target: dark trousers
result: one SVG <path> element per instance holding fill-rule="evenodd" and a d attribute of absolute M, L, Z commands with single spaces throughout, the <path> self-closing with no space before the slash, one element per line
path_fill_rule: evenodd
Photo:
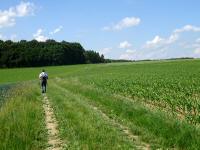
<path fill-rule="evenodd" d="M 41 85 L 42 93 L 46 93 L 46 89 L 47 81 L 41 81 Z"/>

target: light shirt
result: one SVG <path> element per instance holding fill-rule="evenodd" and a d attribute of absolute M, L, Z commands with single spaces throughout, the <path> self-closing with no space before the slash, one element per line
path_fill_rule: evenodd
<path fill-rule="evenodd" d="M 47 77 L 48 80 L 48 74 L 44 72 L 43 72 L 39 74 L 39 78 L 42 79 L 42 77 Z"/>

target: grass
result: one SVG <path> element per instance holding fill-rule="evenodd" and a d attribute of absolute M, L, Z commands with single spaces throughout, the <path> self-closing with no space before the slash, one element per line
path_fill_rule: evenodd
<path fill-rule="evenodd" d="M 64 92 L 58 88 L 53 84 L 50 89 L 49 96 L 50 100 L 55 111 L 57 120 L 60 124 L 59 128 L 63 139 L 67 142 L 68 148 L 73 149 L 134 149 L 134 144 L 128 140 L 126 136 L 121 133 L 119 129 L 113 127 L 111 123 L 103 119 L 102 116 L 93 110 L 90 105 L 84 101 L 78 96 L 74 95 L 69 92 Z"/>
<path fill-rule="evenodd" d="M 136 102 L 127 101 L 122 98 L 117 98 L 110 93 L 105 91 L 101 90 L 94 86 L 91 87 L 87 85 L 81 84 L 76 78 L 76 82 L 73 78 L 67 80 L 63 79 L 56 84 L 65 89 L 71 92 L 78 97 L 83 101 L 85 101 L 90 104 L 98 107 L 103 110 L 106 114 L 112 118 L 114 118 L 119 122 L 129 127 L 135 135 L 140 135 L 142 139 L 146 142 L 151 143 L 152 148 L 156 148 L 160 147 L 165 148 L 172 148 L 174 147 L 182 149 L 194 149 L 200 147 L 200 143 L 199 140 L 200 134 L 199 130 L 195 129 L 195 127 L 185 122 L 180 122 L 163 114 L 162 112 L 155 112 L 147 109 Z M 54 84 L 56 83 L 54 80 Z"/>
<path fill-rule="evenodd" d="M 32 87 L 27 85 L 21 85 L 14 88 L 10 92 L 11 96 L 5 100 L 4 104 L 3 105 L 0 109 L 0 144 L 0 148 L 1 150 L 16 149 L 22 150 L 23 149 L 28 149 L 33 150 L 38 149 L 44 149 L 44 148 L 46 144 L 46 131 L 44 123 L 44 117 L 43 113 L 40 93 L 36 90 L 36 86 L 33 85 Z"/>
<path fill-rule="evenodd" d="M 131 134 L 138 136 L 140 141 L 149 144 L 152 149 L 162 148 L 163 149 L 173 148 L 182 149 L 198 149 L 200 146 L 200 131 L 199 127 L 200 119 L 200 87 L 199 70 L 200 60 L 180 60 L 176 61 L 163 61 L 101 64 L 91 65 L 58 66 L 54 67 L 44 67 L 48 71 L 49 77 L 47 95 L 54 110 L 59 125 L 58 129 L 67 149 L 138 149 L 140 142 L 130 140 L 127 134 L 125 134 L 120 125 L 128 128 Z M 44 117 L 42 105 L 42 98 L 37 81 L 38 75 L 43 67 L 40 68 L 4 69 L 0 69 L 0 81 L 3 91 L 1 95 L 10 95 L 1 98 L 2 103 L 0 109 L 0 139 L 0 149 L 44 149 L 47 144 L 46 132 L 44 122 Z M 14 87 L 5 88 L 7 83 L 26 86 L 18 90 Z M 105 119 L 104 113 L 109 119 Z"/>
<path fill-rule="evenodd" d="M 84 68 L 84 65 L 75 65 L 71 66 L 57 66 L 43 67 L 27 68 L 23 68 L 5 69 L 0 69 L 0 84 L 4 84 L 20 82 L 19 83 L 26 81 L 38 79 L 39 73 L 43 70 L 41 69 L 46 69 L 46 70 L 50 77 L 51 78 L 58 76 L 60 76 L 75 73 L 78 71 L 80 71 L 83 66 Z"/>

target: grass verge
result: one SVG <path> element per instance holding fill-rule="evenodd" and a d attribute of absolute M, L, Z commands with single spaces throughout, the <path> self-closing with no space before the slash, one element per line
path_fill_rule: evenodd
<path fill-rule="evenodd" d="M 2 150 L 6 150 L 10 149 L 15 150 L 23 150 L 27 149 L 32 150 L 38 149 L 37 150 L 43 149 L 46 145 L 46 136 L 47 134 L 45 129 L 43 109 L 42 108 L 42 103 L 40 94 L 38 89 L 35 85 L 31 83 L 32 87 L 31 87 L 29 82 L 29 84 L 19 85 L 14 88 L 10 94 L 12 94 L 5 101 L 3 105 L 0 109 L 0 149 Z"/>
<path fill-rule="evenodd" d="M 113 127 L 112 123 L 104 119 L 99 113 L 94 111 L 88 104 L 77 96 L 68 92 L 64 92 L 58 88 L 55 84 L 51 83 L 51 87 L 49 87 L 49 91 L 48 96 L 54 108 L 54 111 L 59 124 L 60 133 L 66 144 L 68 149 L 134 149 L 135 147 L 133 141 L 131 141 L 117 128 Z"/>

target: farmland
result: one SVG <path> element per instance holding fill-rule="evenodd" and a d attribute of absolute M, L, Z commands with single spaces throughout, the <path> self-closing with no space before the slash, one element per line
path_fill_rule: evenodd
<path fill-rule="evenodd" d="M 155 149 L 159 148 L 168 149 L 198 149 L 200 146 L 200 130 L 199 126 L 200 122 L 200 60 L 195 60 L 161 61 L 117 63 L 89 65 L 59 66 L 51 67 L 45 67 L 49 75 L 48 87 L 46 97 L 51 105 L 58 124 L 59 137 L 62 141 L 62 147 L 65 149 Z M 25 68 L 21 69 L 0 69 L 0 92 L 1 96 L 0 101 L 0 149 L 44 149 L 50 146 L 48 143 L 48 132 L 45 125 L 45 114 L 42 106 L 44 97 L 40 92 L 39 83 L 37 79 L 38 75 L 42 68 Z"/>

